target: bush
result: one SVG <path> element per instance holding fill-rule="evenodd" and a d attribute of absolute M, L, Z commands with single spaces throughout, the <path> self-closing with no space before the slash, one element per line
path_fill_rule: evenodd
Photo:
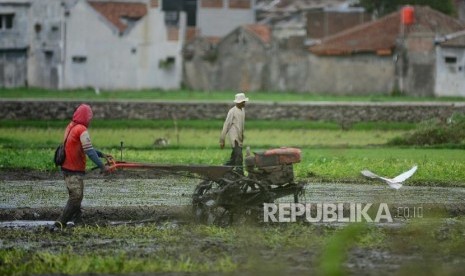
<path fill-rule="evenodd" d="M 389 141 L 388 144 L 393 145 L 415 145 L 419 146 L 432 145 L 439 145 L 450 144 L 455 145 L 462 144 L 465 139 L 465 114 L 454 114 L 445 121 L 437 119 L 428 120 L 420 123 L 414 131 L 409 133 L 402 137 L 397 137 Z"/>

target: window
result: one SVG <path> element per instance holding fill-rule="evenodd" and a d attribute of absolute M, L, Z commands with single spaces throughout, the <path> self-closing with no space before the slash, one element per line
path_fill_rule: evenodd
<path fill-rule="evenodd" d="M 169 56 L 170 57 L 166 57 L 164 60 L 160 60 L 159 63 L 159 68 L 165 69 L 169 69 L 173 67 L 176 61 L 175 57 Z"/>
<path fill-rule="evenodd" d="M 178 15 L 179 16 L 177 11 L 166 11 L 165 14 L 165 24 L 169 26 L 177 26 L 179 21 Z"/>
<path fill-rule="evenodd" d="M 450 64 L 455 64 L 457 62 L 457 58 L 455 57 L 450 56 L 446 56 L 444 60 L 445 60 L 445 63 Z"/>
<path fill-rule="evenodd" d="M 13 28 L 13 24 L 14 14 L 0 14 L 0 30 L 4 30 L 11 29 Z"/>
<path fill-rule="evenodd" d="M 87 57 L 83 56 L 73 56 L 72 59 L 73 62 L 76 63 L 85 63 L 87 59 Z"/>

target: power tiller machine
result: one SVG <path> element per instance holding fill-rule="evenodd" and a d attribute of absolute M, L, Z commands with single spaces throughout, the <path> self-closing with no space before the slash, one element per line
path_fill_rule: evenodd
<path fill-rule="evenodd" d="M 221 225 L 226 225 L 232 223 L 234 217 L 253 213 L 262 209 L 263 203 L 273 203 L 276 199 L 294 195 L 294 201 L 298 202 L 299 196 L 303 194 L 305 184 L 294 182 L 293 164 L 301 161 L 301 150 L 297 148 L 277 148 L 259 152 L 255 152 L 251 155 L 246 156 L 245 161 L 246 176 L 237 172 L 233 166 L 197 165 L 173 165 L 140 163 L 117 161 L 109 158 L 110 171 L 119 170 L 152 170 L 156 172 L 171 173 L 175 174 L 183 172 L 200 176 L 202 180 L 195 188 L 192 197 L 192 206 L 195 219 L 200 222 Z"/>

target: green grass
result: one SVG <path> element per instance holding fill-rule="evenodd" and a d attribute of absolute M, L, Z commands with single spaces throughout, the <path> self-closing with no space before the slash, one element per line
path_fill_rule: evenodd
<path fill-rule="evenodd" d="M 378 130 L 369 131 L 361 130 L 350 131 L 334 130 L 313 130 L 299 129 L 291 130 L 269 129 L 265 130 L 259 129 L 246 130 L 246 138 L 245 145 L 255 149 L 286 146 L 309 147 L 325 146 L 334 147 L 345 147 L 381 145 L 404 132 L 399 130 L 386 131 Z M 124 129 L 94 128 L 90 127 L 89 131 L 94 145 L 103 148 L 119 148 L 122 140 L 125 147 L 133 149 L 155 149 L 154 141 L 159 138 L 166 138 L 169 142 L 169 148 L 186 149 L 215 149 L 219 147 L 219 137 L 221 128 L 217 129 L 180 129 L 176 131 L 171 128 L 137 129 Z M 31 128 L 1 128 L 0 141 L 3 148 L 44 148 L 56 146 L 63 138 L 64 128 Z"/>
<path fill-rule="evenodd" d="M 3 241 L 0 248 L 0 275 L 60 274 L 130 274 L 163 272 L 168 273 L 195 273 L 208 272 L 216 274 L 240 273 L 249 272 L 254 275 L 287 275 L 299 268 L 302 274 L 309 275 L 319 272 L 325 275 L 344 275 L 348 273 L 349 266 L 344 265 L 346 261 L 377 264 L 379 252 L 388 257 L 383 264 L 393 271 L 410 270 L 410 274 L 423 274 L 431 270 L 436 275 L 454 274 L 459 276 L 463 270 L 464 251 L 463 235 L 464 219 L 428 219 L 407 221 L 403 227 L 382 227 L 366 224 L 352 224 L 345 227 L 335 227 L 305 223 L 269 224 L 258 227 L 247 225 L 233 226 L 225 228 L 213 226 L 186 224 L 156 224 L 108 226 L 85 226 L 68 229 L 60 233 L 53 233 L 32 229 L 14 229 L 0 228 L 0 235 Z M 373 272 L 364 267 L 354 271 Z M 351 251 L 355 249 L 359 250 L 355 256 Z"/>
<path fill-rule="evenodd" d="M 213 91 L 209 92 L 203 91 L 177 90 L 170 91 L 156 90 L 126 91 L 127 90 L 115 91 L 101 91 L 97 95 L 93 89 L 71 90 L 60 91 L 34 88 L 16 88 L 12 89 L 0 89 L 0 98 L 9 99 L 64 99 L 109 100 L 163 100 L 186 101 L 203 101 L 207 102 L 216 101 L 232 101 L 237 91 Z M 248 97 L 253 101 L 281 102 L 286 101 L 294 102 L 295 101 L 338 101 L 342 102 L 349 101 L 388 102 L 419 101 L 464 101 L 464 98 L 454 97 L 435 98 L 419 97 L 393 96 L 388 95 L 382 96 L 334 96 L 311 93 L 281 92 L 264 91 L 260 92 L 249 92 Z"/>
<path fill-rule="evenodd" d="M 367 181 L 359 175 L 361 170 L 367 168 L 386 176 L 395 175 L 406 170 L 414 164 L 418 164 L 419 170 L 409 182 L 411 184 L 452 186 L 465 186 L 465 156 L 462 149 L 450 149 L 386 147 L 384 143 L 394 136 L 400 135 L 403 131 L 376 131 L 354 130 L 350 131 L 332 130 L 252 130 L 246 132 L 246 144 L 254 151 L 283 146 L 295 146 L 302 149 L 302 162 L 295 165 L 296 178 L 311 178 L 316 181 L 357 182 Z M 90 132 L 94 146 L 120 159 L 120 141 L 124 141 L 123 159 L 127 161 L 172 164 L 205 164 L 216 165 L 223 164 L 229 157 L 230 149 L 219 150 L 218 140 L 219 130 L 183 129 L 179 131 L 179 145 L 173 129 L 123 129 L 91 128 Z M 0 137 L 0 169 L 23 168 L 35 170 L 50 171 L 56 170 L 52 163 L 53 150 L 62 138 L 63 130 L 58 128 L 31 128 L 3 128 Z M 167 137 L 171 143 L 167 148 L 158 148 L 152 144 L 157 137 Z M 93 166 L 91 162 L 88 162 L 89 168 Z"/>
<path fill-rule="evenodd" d="M 286 121 L 281 124 L 272 125 L 265 121 L 247 122 L 245 146 L 250 146 L 252 151 L 257 151 L 285 146 L 302 148 L 302 162 L 294 166 L 296 178 L 309 178 L 315 181 L 350 182 L 366 182 L 367 180 L 360 175 L 360 171 L 367 168 L 382 175 L 391 176 L 397 175 L 415 164 L 419 164 L 419 170 L 408 182 L 413 185 L 465 186 L 465 156 L 461 146 L 429 148 L 425 147 L 406 147 L 386 146 L 387 142 L 412 130 L 410 125 L 385 125 L 384 129 L 375 128 L 365 124 L 360 127 L 345 131 L 331 125 L 307 125 L 303 122 Z M 120 142 L 124 143 L 123 158 L 127 161 L 172 164 L 202 164 L 221 165 L 229 158 L 230 152 L 229 148 L 221 150 L 218 143 L 222 121 L 205 122 L 201 121 L 181 121 L 176 131 L 169 121 L 160 122 L 156 121 L 96 121 L 89 129 L 95 147 L 120 159 Z M 37 123 L 33 121 L 0 121 L 0 169 L 22 168 L 45 171 L 57 170 L 51 161 L 55 147 L 61 142 L 66 121 L 54 121 Z M 169 145 L 165 148 L 160 148 L 154 145 L 154 140 L 162 137 L 168 139 Z M 88 161 L 89 168 L 94 166 Z"/>

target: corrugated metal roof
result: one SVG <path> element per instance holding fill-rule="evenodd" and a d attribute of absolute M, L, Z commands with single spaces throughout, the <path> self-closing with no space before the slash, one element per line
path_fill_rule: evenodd
<path fill-rule="evenodd" d="M 360 25 L 326 38 L 320 44 L 310 47 L 309 51 L 318 55 L 348 55 L 356 53 L 372 53 L 385 54 L 394 49 L 396 45 L 396 41 L 401 33 L 401 10 L 381 18 L 378 20 L 366 23 Z M 446 34 L 458 31 L 464 28 L 463 24 L 457 20 L 428 7 L 420 6 L 415 6 L 415 20 L 414 24 L 405 28 L 405 34 L 421 32 L 423 33 Z"/>

